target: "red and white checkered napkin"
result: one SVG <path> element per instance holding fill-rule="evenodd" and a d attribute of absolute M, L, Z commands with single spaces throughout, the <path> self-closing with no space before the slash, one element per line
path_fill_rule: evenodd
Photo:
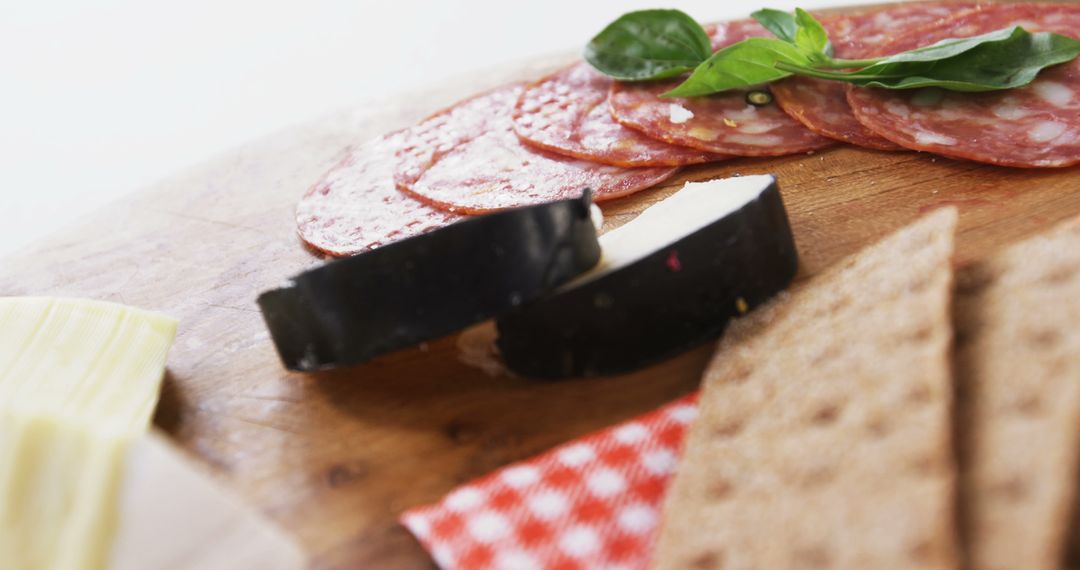
<path fill-rule="evenodd" d="M 576 440 L 526 461 L 513 464 L 454 490 L 437 503 L 407 511 L 400 519 L 431 554 L 443 570 L 461 569 L 552 570 L 646 568 L 652 551 L 663 496 L 680 454 L 685 430 L 697 414 L 695 393 L 630 421 Z"/>

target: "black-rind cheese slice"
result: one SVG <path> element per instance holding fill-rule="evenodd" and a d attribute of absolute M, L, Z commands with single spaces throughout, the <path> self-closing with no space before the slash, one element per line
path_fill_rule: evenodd
<path fill-rule="evenodd" d="M 257 300 L 283 364 L 289 369 L 307 371 L 353 365 L 384 354 L 448 334 L 539 297 L 594 266 L 601 257 L 595 228 L 590 215 L 591 193 L 587 191 L 579 198 L 510 210 L 468 219 L 438 230 L 335 261 L 296 276 L 288 287 L 264 292 Z"/>
<path fill-rule="evenodd" d="M 650 365 L 719 336 L 730 319 L 756 306 L 789 285 L 798 268 L 797 251 L 775 178 L 764 174 L 692 184 L 642 213 L 639 217 L 599 238 L 605 255 L 596 268 L 545 297 L 507 312 L 497 319 L 499 349 L 509 369 L 524 376 L 550 379 L 623 373 Z"/>

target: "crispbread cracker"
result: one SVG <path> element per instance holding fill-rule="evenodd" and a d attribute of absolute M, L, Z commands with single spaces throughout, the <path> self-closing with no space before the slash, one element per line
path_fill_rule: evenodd
<path fill-rule="evenodd" d="M 964 269 L 958 274 L 955 319 L 957 332 L 958 442 L 960 451 L 961 525 L 969 565 L 976 569 L 1059 568 L 1064 557 L 1080 458 L 1080 217 L 1049 232 L 1010 247 L 996 256 Z"/>
<path fill-rule="evenodd" d="M 945 207 L 819 275 L 801 289 L 773 301 L 731 326 L 706 373 L 698 417 L 685 443 L 685 454 L 669 492 L 654 564 L 659 569 L 828 568 L 954 568 L 958 561 L 954 520 L 955 472 L 951 443 L 950 307 L 955 209 Z"/>

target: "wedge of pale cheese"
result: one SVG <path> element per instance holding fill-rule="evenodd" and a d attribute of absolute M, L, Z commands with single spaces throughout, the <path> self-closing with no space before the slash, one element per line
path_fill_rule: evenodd
<path fill-rule="evenodd" d="M 304 553 L 289 537 L 219 487 L 162 437 L 154 433 L 137 435 L 70 421 L 51 415 L 0 414 L 0 568 L 7 570 L 141 570 L 258 568 L 268 570 L 291 570 L 305 567 Z"/>
<path fill-rule="evenodd" d="M 271 524 L 214 485 L 162 437 L 146 433 L 158 399 L 168 351 L 176 334 L 177 322 L 170 317 L 117 304 L 73 299 L 0 298 L 0 568 L 7 570 L 63 570 L 200 568 L 205 570 L 241 568 L 292 569 L 305 566 L 302 551 Z"/>
<path fill-rule="evenodd" d="M 130 435 L 122 431 L 99 429 L 44 414 L 24 415 L 0 411 L 0 568 L 11 570 L 90 570 L 104 567 L 116 522 L 116 508 L 124 455 Z"/>
<path fill-rule="evenodd" d="M 19 410 L 24 413 L 50 413 L 72 420 L 81 419 L 101 427 L 141 431 L 147 428 L 158 399 L 167 355 L 176 333 L 177 321 L 171 317 L 113 303 L 73 299 L 35 298 L 0 298 L 0 410 Z"/>
<path fill-rule="evenodd" d="M 104 568 L 116 526 L 118 492 L 128 442 L 146 432 L 158 398 L 168 352 L 176 333 L 177 321 L 167 316 L 108 302 L 54 298 L 0 298 L 0 568 L 15 570 Z"/>

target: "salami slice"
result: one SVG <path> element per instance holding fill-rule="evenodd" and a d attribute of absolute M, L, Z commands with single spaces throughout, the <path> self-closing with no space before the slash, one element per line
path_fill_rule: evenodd
<path fill-rule="evenodd" d="M 847 86 L 840 82 L 801 77 L 793 77 L 771 85 L 780 108 L 818 134 L 867 148 L 882 150 L 897 150 L 901 147 L 868 129 L 855 118 L 846 99 Z M 851 16 L 826 19 L 823 23 L 832 41 L 835 57 L 853 59 L 885 55 L 881 51 L 889 36 L 899 34 L 932 23 L 975 5 L 959 3 L 939 4 L 919 2 Z"/>
<path fill-rule="evenodd" d="M 1013 167 L 1062 167 L 1080 163 L 1080 61 L 1075 60 L 1042 71 L 1035 81 L 1025 87 L 1006 91 L 975 93 L 950 92 L 934 88 L 901 91 L 867 88 L 849 88 L 848 100 L 858 120 L 880 135 L 910 149 L 928 151 L 951 157 Z M 985 6 L 965 12 L 935 25 L 898 38 L 886 47 L 891 51 L 903 51 L 949 38 L 975 35 L 1014 25 L 1021 25 L 1029 31 L 1047 31 L 1076 36 L 1080 28 L 1080 4 L 1008 4 Z"/>
<path fill-rule="evenodd" d="M 589 64 L 581 62 L 558 71 L 528 86 L 516 104 L 514 111 L 514 129 L 519 138 L 533 146 L 567 156 L 601 163 L 627 167 L 656 166 L 676 166 L 722 160 L 725 156 L 664 143 L 622 126 L 612 118 L 607 105 L 608 92 L 612 81 L 594 70 Z"/>
<path fill-rule="evenodd" d="M 901 150 L 902 147 L 876 134 L 858 121 L 852 112 L 846 98 L 847 86 L 841 82 L 802 77 L 791 77 L 775 83 L 770 87 L 780 107 L 789 115 L 817 134 L 833 139 L 876 150 Z"/>
<path fill-rule="evenodd" d="M 662 98 L 658 96 L 680 84 L 680 80 L 640 83 L 613 82 L 608 101 L 611 113 L 619 123 L 667 143 L 694 148 L 709 152 L 742 156 L 776 156 L 809 151 L 827 146 L 833 142 L 814 133 L 782 111 L 773 101 L 757 107 L 746 100 L 750 91 L 767 91 L 767 88 L 734 90 L 704 97 L 684 98 Z M 709 31 L 717 49 L 754 36 L 772 35 L 755 22 L 743 20 L 718 24 Z"/>
<path fill-rule="evenodd" d="M 751 37 L 772 37 L 771 33 L 755 20 L 751 19 L 743 19 L 707 24 L 703 26 L 711 41 L 713 52 L 719 49 Z"/>
<path fill-rule="evenodd" d="M 432 208 L 399 192 L 393 184 L 394 155 L 404 141 L 402 132 L 398 131 L 368 142 L 352 151 L 307 191 L 298 204 L 295 215 L 299 235 L 303 241 L 316 250 L 335 256 L 352 255 L 444 226 L 459 220 L 462 216 Z"/>
<path fill-rule="evenodd" d="M 845 17 L 841 17 L 826 21 L 825 25 L 839 57 L 852 58 L 872 57 L 887 54 L 881 50 L 894 38 L 898 36 L 913 33 L 940 20 L 951 17 L 961 12 L 979 5 L 974 2 L 913 2 Z"/>
<path fill-rule="evenodd" d="M 401 190 L 424 202 L 449 211 L 469 214 L 480 213 L 580 196 L 584 188 L 592 188 L 596 202 L 625 196 L 650 187 L 668 178 L 677 171 L 678 167 L 633 168 L 629 169 L 568 158 L 525 146 L 514 133 L 512 113 L 515 103 L 523 91 L 523 84 L 515 83 L 481 94 L 434 115 L 407 131 L 405 146 L 399 151 L 395 180 Z"/>

